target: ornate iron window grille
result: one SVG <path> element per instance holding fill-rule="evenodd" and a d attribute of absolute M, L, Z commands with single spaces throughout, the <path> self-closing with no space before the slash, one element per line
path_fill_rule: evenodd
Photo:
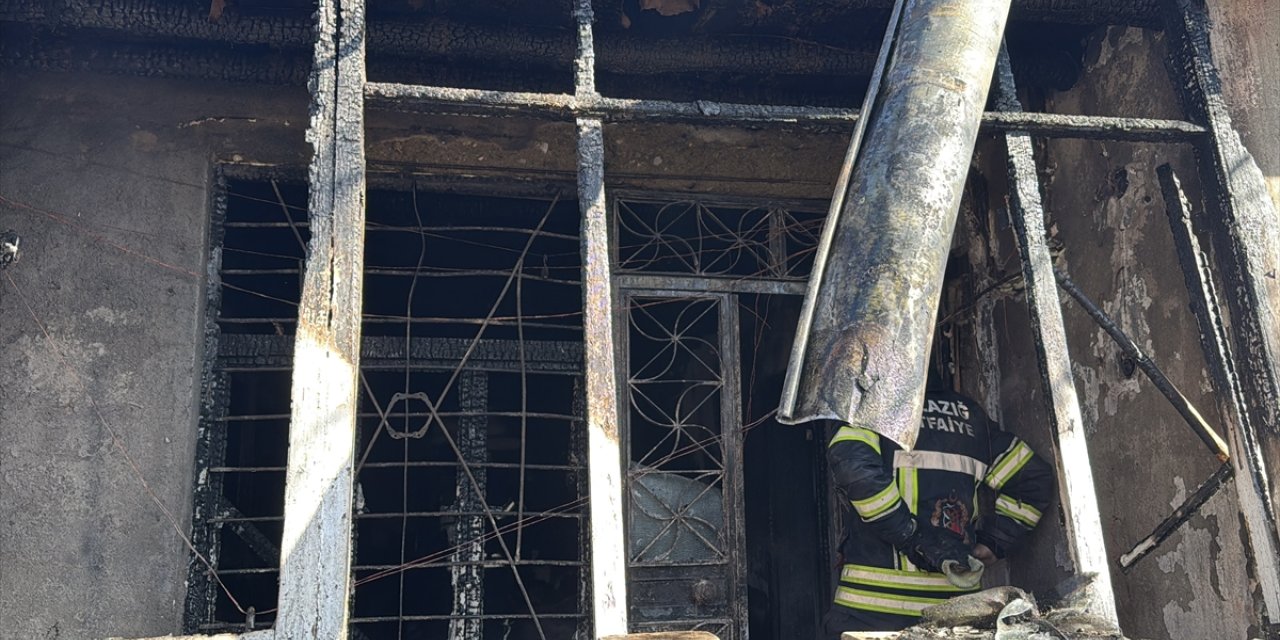
<path fill-rule="evenodd" d="M 361 357 L 357 486 L 354 508 L 356 594 L 351 626 L 354 638 L 481 637 L 495 633 L 517 637 L 573 637 L 587 625 L 584 416 L 577 212 L 574 203 L 432 195 L 400 190 L 371 194 L 366 246 L 364 334 Z M 296 303 L 308 228 L 304 187 L 256 175 L 249 180 L 220 177 L 212 224 L 207 339 L 192 540 L 217 568 L 217 581 L 200 563 L 192 563 L 187 613 L 189 631 L 224 631 L 271 627 L 276 606 Z M 252 613 L 247 621 L 228 598 Z"/>

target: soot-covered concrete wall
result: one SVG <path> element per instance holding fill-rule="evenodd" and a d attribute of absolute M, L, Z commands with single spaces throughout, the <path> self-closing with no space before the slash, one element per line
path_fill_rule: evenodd
<path fill-rule="evenodd" d="M 1064 312 L 1075 382 L 1082 407 L 1122 627 L 1131 636 L 1174 639 L 1255 637 L 1258 621 L 1241 519 L 1233 487 L 1224 488 L 1194 519 L 1126 575 L 1114 560 L 1147 534 L 1219 466 L 1217 461 L 1142 373 L 1126 366 L 1119 348 L 1073 301 L 1065 303 Z M 1172 240 L 1155 171 L 1160 164 L 1171 163 L 1195 202 L 1199 200 L 1193 158 L 1187 146 L 1061 140 L 1047 143 L 1040 152 L 1046 211 L 1064 248 L 1063 263 L 1075 282 L 1146 351 L 1213 424 L 1221 425 Z M 1140 29 L 1113 29 L 1098 33 L 1089 43 L 1082 80 L 1071 90 L 1044 97 L 1047 112 L 1181 118 L 1181 107 L 1166 71 L 1162 36 Z M 1005 418 L 1016 424 L 1046 420 L 1023 301 L 1009 300 L 997 312 Z M 1062 540 L 1051 530 L 1037 534 L 1037 541 L 1052 548 L 1019 555 L 1013 571 L 1014 582 L 1043 586 L 1070 564 Z M 1042 433 L 1035 444 L 1049 446 Z"/>
<path fill-rule="evenodd" d="M 24 257 L 0 278 L 0 507 L 0 639 L 138 637 L 177 632 L 182 626 L 188 552 L 177 530 L 189 533 L 203 334 L 207 230 L 214 170 L 219 163 L 306 168 L 307 96 L 305 90 L 79 74 L 34 74 L 0 71 L 0 227 L 21 233 Z M 801 198 L 829 198 L 846 136 L 795 132 L 763 133 L 727 127 L 652 127 L 630 124 L 608 127 L 606 166 L 613 187 Z M 371 170 L 412 177 L 439 174 L 562 185 L 573 194 L 575 133 L 571 125 L 531 120 L 370 114 L 368 150 Z"/>
<path fill-rule="evenodd" d="M 197 402 L 211 169 L 215 159 L 298 163 L 307 116 L 304 91 L 217 91 L 195 83 L 163 83 L 84 75 L 0 76 L 5 92 L 0 102 L 0 227 L 21 233 L 23 257 L 0 278 L 0 390 L 0 639 L 138 637 L 180 630 L 188 555 L 175 527 L 188 533 Z"/>

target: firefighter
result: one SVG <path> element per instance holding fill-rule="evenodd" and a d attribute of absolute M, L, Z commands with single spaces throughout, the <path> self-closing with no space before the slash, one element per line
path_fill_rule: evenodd
<path fill-rule="evenodd" d="M 956 562 L 947 569 L 973 567 L 976 571 L 1004 556 L 1039 523 L 1054 490 L 1053 470 L 1022 441 L 993 424 L 976 402 L 952 391 L 933 389 L 927 393 L 916 449 L 909 452 L 867 428 L 842 425 L 829 443 L 828 457 L 842 503 L 851 507 L 845 519 L 847 532 L 840 548 L 840 577 L 834 600 L 824 621 L 823 640 L 838 640 L 843 631 L 893 631 L 919 622 L 921 609 L 953 596 L 981 589 L 980 584 L 964 589 L 942 572 L 944 563 Z M 983 483 L 995 493 L 994 513 L 978 514 L 978 489 Z"/>

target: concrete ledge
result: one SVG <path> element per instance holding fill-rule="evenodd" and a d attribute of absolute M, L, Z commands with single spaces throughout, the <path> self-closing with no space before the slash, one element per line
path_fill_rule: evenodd
<path fill-rule="evenodd" d="M 170 635 L 157 637 L 133 639 L 120 638 L 116 637 L 107 638 L 106 640 L 237 640 L 248 637 L 247 635 L 233 634 L 218 634 L 216 635 L 174 636 Z"/>
<path fill-rule="evenodd" d="M 186 635 L 178 636 L 170 635 L 146 638 L 138 638 L 134 639 L 113 637 L 108 638 L 105 640 L 273 640 L 274 636 L 274 630 L 261 630 L 248 633 L 240 634 L 193 635 Z"/>
<path fill-rule="evenodd" d="M 605 637 L 600 640 L 720 640 L 717 636 L 708 632 L 696 631 L 684 631 L 678 632 L 639 633 L 622 635 L 614 635 Z"/>

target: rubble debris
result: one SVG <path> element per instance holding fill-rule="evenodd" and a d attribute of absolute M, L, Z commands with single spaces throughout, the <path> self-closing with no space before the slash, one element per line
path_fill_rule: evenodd
<path fill-rule="evenodd" d="M 943 603 L 926 608 L 922 611 L 923 626 L 952 627 L 964 626 L 984 628 L 994 628 L 999 615 L 1005 607 L 1016 600 L 1023 600 L 1034 604 L 1034 597 L 1017 587 L 1005 586 L 985 590 L 952 598 Z"/>
<path fill-rule="evenodd" d="M 1044 599 L 1052 603 L 1041 607 L 1034 596 L 1019 588 L 1010 586 L 995 587 L 977 593 L 962 595 L 923 610 L 921 624 L 906 629 L 894 636 L 898 640 L 1115 640 L 1125 640 L 1125 636 L 1104 620 L 1090 613 L 1088 597 L 1091 577 L 1071 578 Z M 845 637 L 860 640 L 869 636 L 848 633 Z"/>
<path fill-rule="evenodd" d="M 641 0 L 640 5 L 641 10 L 655 10 L 660 15 L 666 17 L 672 16 L 694 11 L 698 9 L 700 4 L 699 0 Z"/>
<path fill-rule="evenodd" d="M 9 230 L 0 235 L 0 268 L 6 268 L 20 260 L 20 237 L 14 230 Z"/>

